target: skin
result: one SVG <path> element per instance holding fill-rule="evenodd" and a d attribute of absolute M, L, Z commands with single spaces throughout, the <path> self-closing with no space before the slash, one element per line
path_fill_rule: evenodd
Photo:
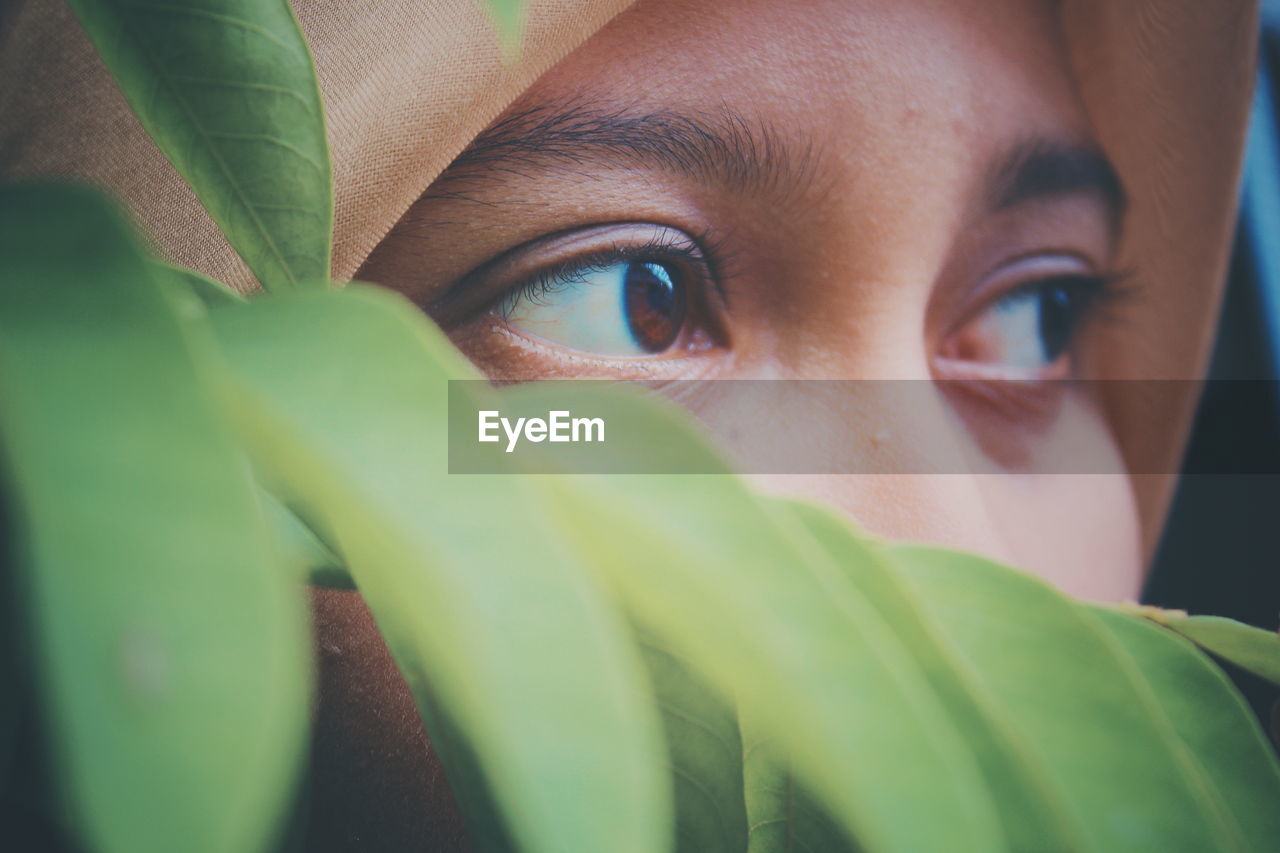
<path fill-rule="evenodd" d="M 722 134 L 744 131 L 780 174 L 687 169 L 589 146 L 569 157 L 528 150 L 520 161 L 493 136 L 496 159 L 464 154 L 377 248 L 357 277 L 401 290 L 436 318 L 465 353 L 494 378 L 573 376 L 651 379 L 935 379 L 943 385 L 917 384 L 909 403 L 835 397 L 806 402 L 818 425 L 805 435 L 821 455 L 854 469 L 929 470 L 920 454 L 944 446 L 975 462 L 986 474 L 761 475 L 762 487 L 834 503 L 874 533 L 959 547 L 1026 568 L 1076 596 L 1108 600 L 1136 597 L 1142 569 L 1137 512 L 1111 431 L 1088 389 L 999 380 L 1094 377 L 1106 335 L 1123 335 L 1128 308 L 1122 298 L 1085 313 L 1063 359 L 1028 374 L 999 363 L 984 312 L 1011 290 L 1049 274 L 1108 276 L 1123 222 L 1121 202 L 1098 183 L 999 201 L 1001 178 L 1028 148 L 1096 152 L 1093 133 L 1074 89 L 1050 4 L 1011 0 L 641 1 L 541 78 L 499 121 L 523 133 L 539 118 L 570 110 L 597 117 L 692 116 Z M 357 597 L 322 591 L 317 596 L 322 691 L 314 775 L 312 840 L 335 849 L 455 849 L 457 820 L 406 693 Z M 669 351 L 639 359 L 586 355 L 524 330 L 493 305 L 522 275 L 573 256 L 576 236 L 601 227 L 609 247 L 665 227 L 719 258 L 717 283 L 697 299 L 690 331 Z M 746 401 L 690 391 L 679 398 L 712 426 L 742 422 Z M 762 446 L 795 440 L 795 420 L 775 415 L 753 439 Z M 1067 451 L 1087 454 L 1089 474 L 1049 474 Z"/>

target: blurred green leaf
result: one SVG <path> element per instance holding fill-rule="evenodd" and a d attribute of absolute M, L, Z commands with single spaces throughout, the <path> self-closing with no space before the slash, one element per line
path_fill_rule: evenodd
<path fill-rule="evenodd" d="M 481 769 L 510 836 L 526 852 L 665 851 L 671 819 L 659 720 L 649 704 L 635 701 L 647 682 L 621 614 L 605 601 L 590 575 L 557 544 L 531 477 L 446 477 L 447 379 L 474 375 L 444 337 L 408 302 L 384 291 L 353 285 L 340 292 L 273 297 L 210 313 L 230 364 L 227 390 L 261 466 L 288 490 L 284 493 L 340 551 L 421 708 L 433 738 L 441 736 L 441 714 L 462 732 L 473 761 L 461 762 L 442 752 L 452 782 L 472 762 Z"/>
<path fill-rule="evenodd" d="M 483 0 L 493 20 L 505 53 L 509 56 L 518 56 L 524 24 L 524 0 Z"/>
<path fill-rule="evenodd" d="M 939 695 L 978 762 L 1001 817 L 1011 849 L 1090 850 L 1079 818 L 1041 758 L 1031 749 L 1026 736 L 981 682 L 980 675 L 932 621 L 913 587 L 835 511 L 799 502 L 778 500 L 775 505 L 795 518 L 808 532 L 895 631 L 919 669 Z M 999 601 L 989 602 L 996 619 L 1005 613 Z"/>
<path fill-rule="evenodd" d="M 743 766 L 745 803 L 749 821 L 748 853 L 794 853 L 799 850 L 817 853 L 854 853 L 858 848 L 829 816 L 795 776 L 785 757 L 779 754 L 777 739 L 758 727 L 747 707 L 740 712 L 744 745 Z"/>
<path fill-rule="evenodd" d="M 279 562 L 290 570 L 298 582 L 333 589 L 355 589 L 354 583 L 346 568 L 332 550 L 319 539 L 313 530 L 285 505 L 268 492 L 261 492 L 260 497 L 267 515 Z"/>
<path fill-rule="evenodd" d="M 1280 764 L 1247 704 L 1218 667 L 1214 665 L 1188 641 L 1146 622 L 1105 607 L 1092 608 L 1096 616 L 1124 647 L 1155 693 L 1161 711 L 1184 745 L 1189 761 L 1195 762 L 1249 842 L 1249 849 L 1260 851 L 1280 850 Z"/>
<path fill-rule="evenodd" d="M 720 691 L 751 707 L 763 731 L 776 736 L 792 760 L 795 772 L 866 849 L 881 851 L 953 849 L 996 851 L 1004 847 L 999 823 L 975 763 L 937 697 L 914 666 L 892 630 L 813 547 L 780 526 L 738 479 L 727 475 L 631 476 L 574 476 L 548 479 L 560 511 L 559 527 L 577 543 L 587 561 L 602 572 L 643 627 L 689 660 Z M 608 422 L 625 418 L 639 431 L 648 432 L 662 453 L 715 455 L 688 426 L 687 416 L 635 394 L 594 397 L 594 411 Z M 535 384 L 506 392 L 526 397 L 542 393 Z M 919 819 L 920 803 L 928 803 L 929 820 Z"/>
<path fill-rule="evenodd" d="M 1255 849 L 1225 804 L 1239 792 L 1219 789 L 1204 767 L 1220 759 L 1215 755 L 1193 756 L 1165 713 L 1163 703 L 1174 701 L 1144 674 L 1145 670 L 1177 664 L 1149 655 L 1180 650 L 1145 648 L 1141 667 L 1094 614 L 1037 579 L 969 555 L 920 546 L 892 546 L 885 550 L 945 637 L 968 659 L 985 688 L 1024 734 L 1023 741 L 1066 793 L 1093 847 L 1100 850 L 1198 851 Z M 1239 701 L 1228 689 L 1197 695 L 1203 716 L 1191 723 L 1202 727 L 1211 716 Z M 1254 734 L 1245 724 L 1234 737 L 1252 740 Z M 1246 746 L 1223 746 L 1223 756 Z M 1263 850 L 1280 848 L 1278 837 Z M 1280 787 L 1266 795 L 1280 797 Z"/>
<path fill-rule="evenodd" d="M 0 190 L 0 254 L 6 264 L 0 288 L 0 426 L 12 506 L 22 521 L 20 559 L 39 659 L 38 677 L 49 709 L 51 744 L 82 831 L 91 848 L 103 851 L 248 851 L 262 849 L 274 834 L 303 750 L 308 710 L 309 638 L 302 595 L 275 566 L 249 472 L 201 384 L 199 341 L 187 337 L 122 219 L 97 195 L 75 188 L 23 186 Z"/>
<path fill-rule="evenodd" d="M 654 700 L 661 712 L 676 807 L 675 837 L 678 853 L 742 853 L 746 845 L 747 827 L 743 796 L 742 745 L 734 708 L 712 689 L 682 657 L 659 640 L 639 630 L 636 636 L 648 669 Z"/>
<path fill-rule="evenodd" d="M 1190 616 L 1185 612 L 1151 607 L 1126 605 L 1120 608 L 1150 620 L 1183 636 L 1211 653 L 1276 685 L 1280 685 L 1280 635 L 1224 617 L 1206 616 Z"/>
<path fill-rule="evenodd" d="M 196 315 L 203 313 L 197 308 L 214 308 L 246 301 L 245 297 L 233 289 L 202 274 L 187 268 L 158 261 L 152 261 L 152 269 L 156 277 L 175 294 L 175 298 L 182 299 L 184 294 L 195 301 L 195 305 L 190 306 Z"/>
<path fill-rule="evenodd" d="M 14 766 L 21 706 L 27 699 L 25 668 L 21 664 L 23 656 L 19 646 L 24 628 L 25 614 L 20 606 L 21 593 L 16 584 L 14 561 L 16 557 L 13 547 L 18 538 L 16 521 L 7 510 L 5 494 L 0 489 L 0 683 L 6 687 L 0 692 L 0 807 L 9 802 L 10 788 Z M 0 475 L 5 474 L 2 452 L 0 454 Z"/>
<path fill-rule="evenodd" d="M 322 286 L 329 280 L 333 219 L 333 189 L 322 102 L 309 51 L 288 0 L 68 0 L 150 137 L 186 180 L 228 240 L 267 290 L 307 285 Z"/>

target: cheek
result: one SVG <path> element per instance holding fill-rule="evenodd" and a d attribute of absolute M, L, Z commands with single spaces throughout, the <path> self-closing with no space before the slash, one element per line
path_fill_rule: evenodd
<path fill-rule="evenodd" d="M 1143 575 L 1140 526 L 1131 478 L 1126 472 L 1123 460 L 1109 429 L 1096 410 L 1079 402 L 1065 406 L 1053 428 L 1037 444 L 1036 461 L 1042 469 L 1056 472 L 1020 477 L 991 477 L 986 489 L 989 512 L 1000 521 L 1001 531 L 1016 564 L 1025 567 L 1069 593 L 1087 599 L 1113 601 L 1137 598 Z"/>
<path fill-rule="evenodd" d="M 1049 475 L 1027 484 L 1000 483 L 989 489 L 989 507 L 1001 520 L 1002 533 L 1016 565 L 1023 566 L 1068 593 L 1088 600 L 1115 601 L 1136 599 L 1141 588 L 1142 564 L 1139 527 L 1130 478 L 1126 474 Z"/>
<path fill-rule="evenodd" d="M 921 541 L 971 552 L 1030 572 L 1072 596 L 1099 601 L 1136 600 L 1143 576 L 1138 522 L 1128 475 L 1051 475 L 1031 480 L 995 475 L 882 475 L 761 475 L 752 479 L 765 491 L 829 503 L 849 514 L 862 528 L 889 539 Z"/>
<path fill-rule="evenodd" d="M 1085 401 L 1073 400 L 1058 407 L 1052 425 L 1043 425 L 1021 459 L 1024 473 L 767 476 L 753 478 L 765 490 L 834 504 L 870 532 L 892 539 L 917 540 L 972 552 L 1029 571 L 1069 594 L 1090 600 L 1113 601 L 1137 598 L 1142 578 L 1140 533 L 1131 480 L 1105 422 Z M 980 440 L 963 428 L 952 433 L 959 440 L 978 448 Z"/>

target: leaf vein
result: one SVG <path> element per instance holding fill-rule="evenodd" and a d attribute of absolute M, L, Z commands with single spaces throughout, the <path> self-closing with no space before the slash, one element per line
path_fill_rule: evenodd
<path fill-rule="evenodd" d="M 322 164 L 289 142 L 269 134 L 248 134 L 214 131 L 210 131 L 206 135 L 212 139 L 222 139 L 230 141 L 257 142 L 274 145 L 294 154 L 318 171 L 323 172 L 324 168 Z"/>
<path fill-rule="evenodd" d="M 314 105 L 297 91 L 288 87 L 269 84 L 235 80 L 226 80 L 210 77 L 180 74 L 170 74 L 170 79 L 187 84 L 243 90 L 269 92 L 289 97 L 303 105 L 309 114 L 314 115 Z"/>
<path fill-rule="evenodd" d="M 144 40 L 135 37 L 131 39 L 140 53 L 157 71 L 156 78 L 169 87 L 175 102 L 186 115 L 197 136 L 203 138 L 209 155 L 227 180 L 227 184 L 247 212 L 265 244 L 280 266 L 284 275 L 291 284 L 298 283 L 293 273 L 285 262 L 280 250 L 254 205 L 245 194 L 243 189 L 214 143 L 210 133 L 201 123 L 196 112 L 182 95 L 178 87 L 171 82 L 167 67 L 148 50 Z M 178 12 L 195 11 L 147 4 L 131 7 L 135 9 L 150 9 Z M 121 42 L 129 25 L 126 17 L 122 15 L 120 19 Z M 220 17 L 210 13 L 215 18 Z"/>

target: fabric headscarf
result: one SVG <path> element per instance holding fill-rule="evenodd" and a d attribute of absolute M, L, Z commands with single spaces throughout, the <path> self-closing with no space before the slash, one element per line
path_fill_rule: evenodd
<path fill-rule="evenodd" d="M 1131 199 L 1119 264 L 1161 284 L 1142 293 L 1141 326 L 1103 361 L 1110 379 L 1184 379 L 1202 376 L 1215 324 L 1234 216 L 1239 165 L 1251 88 L 1257 9 L 1253 0 L 1060 0 L 1063 29 L 1081 94 L 1102 145 L 1119 171 Z M 421 193 L 463 148 L 543 72 L 629 5 L 631 0 L 529 0 L 521 57 L 507 62 L 480 0 L 294 0 L 318 65 L 335 165 L 336 201 L 334 277 L 347 280 Z M 0 177 L 73 176 L 108 186 L 123 198 L 162 254 L 244 289 L 253 287 L 251 278 L 184 184 L 146 137 L 63 0 L 11 0 L 0 14 Z M 1172 471 L 1181 451 L 1195 400 L 1193 394 L 1144 393 L 1128 387 L 1107 401 L 1109 417 L 1132 471 Z M 1136 477 L 1147 547 L 1152 547 L 1168 503 L 1172 476 Z"/>

